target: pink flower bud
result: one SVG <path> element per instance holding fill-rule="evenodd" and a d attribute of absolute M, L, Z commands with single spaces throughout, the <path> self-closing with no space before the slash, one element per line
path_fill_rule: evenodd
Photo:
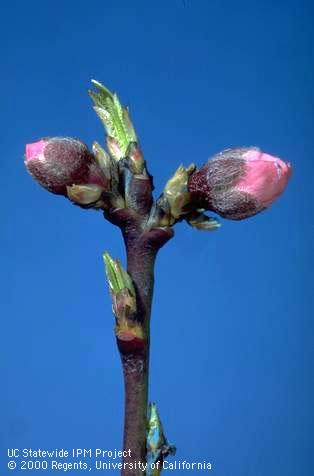
<path fill-rule="evenodd" d="M 26 149 L 25 164 L 29 172 L 37 182 L 52 193 L 67 196 L 67 186 L 86 184 L 93 184 L 105 187 L 106 181 L 93 156 L 89 151 L 86 145 L 77 139 L 56 137 L 56 138 L 41 139 L 40 141 L 26 145 Z"/>
<path fill-rule="evenodd" d="M 216 155 L 201 168 L 197 170 L 190 176 L 188 186 L 189 191 L 199 204 L 202 207 L 215 212 L 223 217 L 236 220 L 240 220 L 254 215 L 270 206 L 277 197 L 284 191 L 291 173 L 291 165 L 278 158 L 262 152 L 255 148 L 239 148 L 237 149 L 229 149 Z"/>

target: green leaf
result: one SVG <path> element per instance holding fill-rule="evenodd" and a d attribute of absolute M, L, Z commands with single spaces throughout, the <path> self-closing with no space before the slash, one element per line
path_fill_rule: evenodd
<path fill-rule="evenodd" d="M 103 257 L 106 269 L 106 273 L 110 288 L 112 293 L 115 294 L 124 289 L 128 289 L 133 297 L 135 295 L 135 291 L 132 280 L 130 276 L 127 272 L 122 266 L 119 260 L 112 259 L 108 252 L 103 253 Z"/>
<path fill-rule="evenodd" d="M 128 147 L 131 142 L 137 142 L 137 137 L 135 131 L 130 119 L 127 109 L 122 106 L 116 93 L 111 93 L 107 88 L 97 81 L 93 80 L 92 81 L 98 91 L 89 91 L 89 94 L 95 104 L 94 109 L 104 125 L 107 132 L 108 138 L 111 138 L 115 140 L 121 153 L 112 155 L 115 160 L 119 160 L 125 156 Z"/>
<path fill-rule="evenodd" d="M 96 80 L 91 80 L 92 83 L 96 86 L 98 90 L 102 92 L 104 96 L 112 97 L 112 93 L 101 83 Z"/>
<path fill-rule="evenodd" d="M 114 267 L 114 261 L 109 254 L 110 253 L 104 252 L 103 257 L 105 265 L 106 273 L 110 289 L 114 293 L 119 291 L 118 282 L 116 278 L 116 275 Z"/>
<path fill-rule="evenodd" d="M 137 138 L 136 133 L 134 129 L 133 125 L 131 121 L 128 109 L 125 106 L 123 109 L 123 122 L 127 136 L 128 136 L 129 142 L 137 142 Z"/>

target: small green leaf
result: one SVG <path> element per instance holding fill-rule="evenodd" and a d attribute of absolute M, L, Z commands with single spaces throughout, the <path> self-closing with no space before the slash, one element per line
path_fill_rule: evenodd
<path fill-rule="evenodd" d="M 92 81 L 98 91 L 89 91 L 89 94 L 95 104 L 94 109 L 101 120 L 107 132 L 108 138 L 112 139 L 117 143 L 119 150 L 119 154 L 115 153 L 111 154 L 114 159 L 117 160 L 124 158 L 128 147 L 131 142 L 137 142 L 137 137 L 129 117 L 127 109 L 122 106 L 116 93 L 111 93 L 107 88 L 97 81 L 93 80 Z"/>
<path fill-rule="evenodd" d="M 105 264 L 107 277 L 112 294 L 116 294 L 120 291 L 124 289 L 128 289 L 133 297 L 135 295 L 135 291 L 132 280 L 128 273 L 122 266 L 119 260 L 115 260 L 110 257 L 109 253 L 105 252 L 103 255 L 104 262 Z"/>
<path fill-rule="evenodd" d="M 96 80 L 91 80 L 91 81 L 100 92 L 104 95 L 110 97 L 112 97 L 112 93 L 101 83 Z"/>
<path fill-rule="evenodd" d="M 123 122 L 127 136 L 128 136 L 129 142 L 136 142 L 137 140 L 137 136 L 130 118 L 128 109 L 125 106 L 123 109 Z"/>
<path fill-rule="evenodd" d="M 118 282 L 116 278 L 116 276 L 114 266 L 114 261 L 109 254 L 110 253 L 104 252 L 103 257 L 105 265 L 106 273 L 110 289 L 114 293 L 119 291 Z"/>

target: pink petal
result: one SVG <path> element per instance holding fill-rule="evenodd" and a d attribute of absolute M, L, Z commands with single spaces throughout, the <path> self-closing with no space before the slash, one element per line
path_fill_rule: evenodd
<path fill-rule="evenodd" d="M 26 161 L 31 160 L 35 158 L 37 158 L 42 154 L 47 142 L 44 140 L 40 140 L 40 141 L 26 145 Z"/>
<path fill-rule="evenodd" d="M 266 207 L 268 206 L 282 193 L 286 186 L 291 173 L 291 166 L 278 158 L 258 151 L 252 150 L 243 155 L 243 157 L 246 161 L 245 168 L 245 173 L 242 178 L 236 186 L 237 190 L 245 192 L 253 196 L 255 199 Z"/>

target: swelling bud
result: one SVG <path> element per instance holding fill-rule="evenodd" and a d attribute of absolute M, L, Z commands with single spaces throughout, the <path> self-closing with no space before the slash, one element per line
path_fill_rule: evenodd
<path fill-rule="evenodd" d="M 228 219 L 241 220 L 256 214 L 270 206 L 280 195 L 284 191 L 291 173 L 291 165 L 278 158 L 265 153 L 255 148 L 237 148 L 226 150 L 216 155 L 202 167 L 194 172 L 189 178 L 188 189 L 192 196 L 197 202 L 200 207 L 210 210 Z"/>
<path fill-rule="evenodd" d="M 85 144 L 76 139 L 55 137 L 57 138 L 40 139 L 40 141 L 26 145 L 25 164 L 29 172 L 37 182 L 49 191 L 56 194 L 67 196 L 67 187 L 73 185 L 92 184 L 106 188 L 106 179 L 103 173 L 97 164 L 93 156 Z"/>

